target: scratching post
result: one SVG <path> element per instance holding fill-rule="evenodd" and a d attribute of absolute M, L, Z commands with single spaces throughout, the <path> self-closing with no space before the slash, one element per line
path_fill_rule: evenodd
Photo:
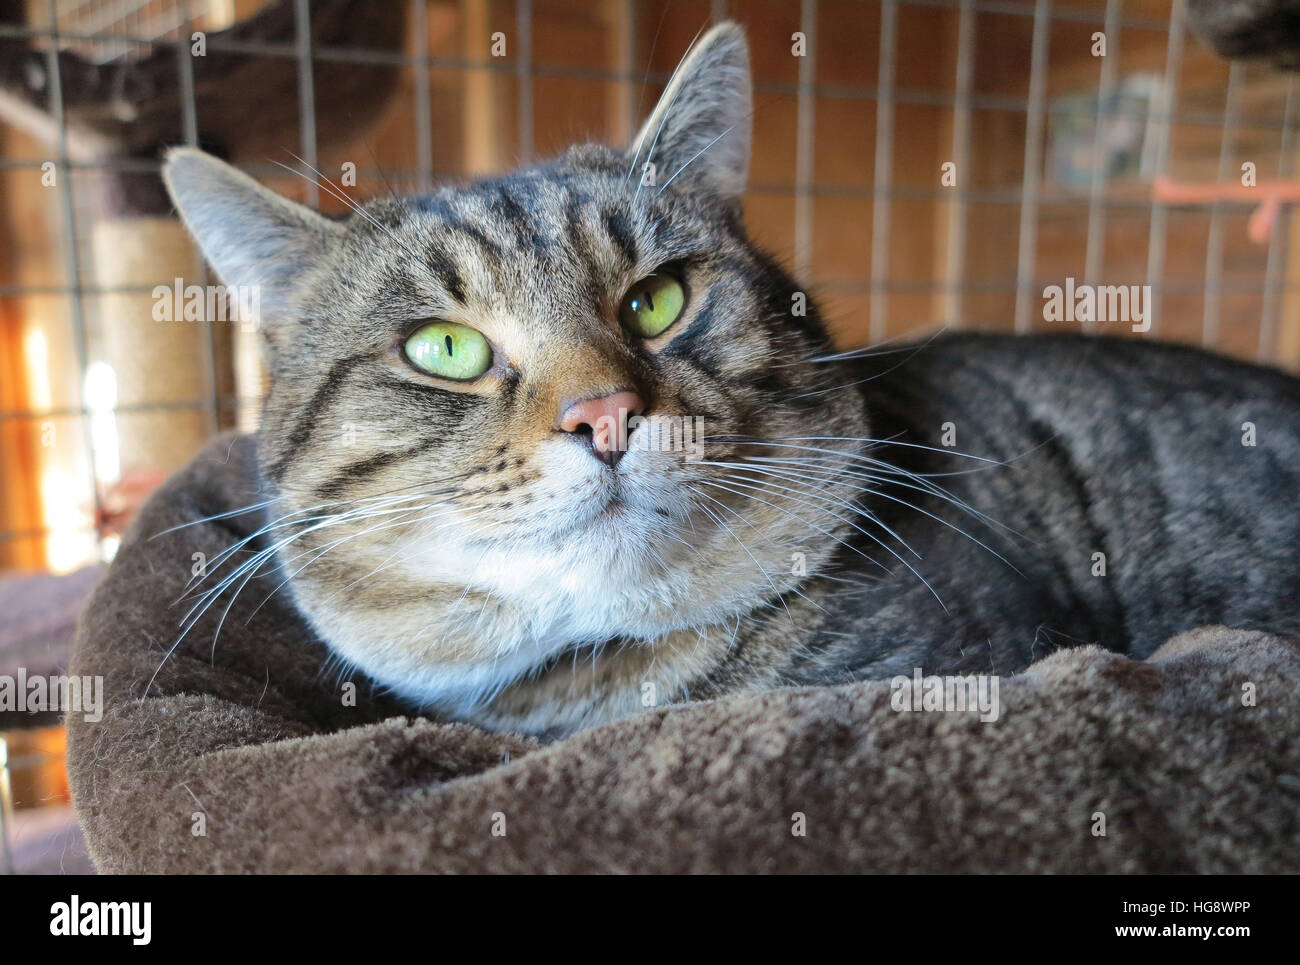
<path fill-rule="evenodd" d="M 171 290 L 177 277 L 192 285 L 200 280 L 195 251 L 181 224 L 171 217 L 150 216 L 98 221 L 92 230 L 95 284 L 113 290 L 94 301 L 91 358 L 111 365 L 117 381 L 117 430 L 120 452 L 132 462 L 122 464 L 123 473 L 137 466 L 169 472 L 179 467 L 209 436 L 212 422 L 207 404 L 212 396 L 208 325 L 214 325 L 213 341 L 227 338 L 228 323 L 185 321 L 178 305 L 171 320 L 155 320 L 153 286 L 164 285 Z"/>

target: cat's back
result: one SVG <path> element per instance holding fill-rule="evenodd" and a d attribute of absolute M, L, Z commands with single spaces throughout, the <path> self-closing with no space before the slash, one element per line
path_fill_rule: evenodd
<path fill-rule="evenodd" d="M 1001 381 L 1025 396 L 1049 395 L 1059 384 L 1073 385 L 1081 379 L 1097 380 L 1098 392 L 1119 386 L 1145 386 L 1148 391 L 1187 391 L 1288 399 L 1293 404 L 1300 403 L 1300 378 L 1280 370 L 1235 359 L 1199 347 L 1141 337 L 1068 334 L 1017 335 L 994 333 L 947 331 L 891 350 L 892 355 L 869 358 L 863 364 L 874 367 L 884 380 L 895 371 L 910 379 L 941 380 L 960 370 L 979 372 Z"/>
<path fill-rule="evenodd" d="M 1237 360 L 1191 346 L 1134 338 L 1073 335 L 1011 335 L 945 332 L 915 345 L 864 360 L 854 378 L 862 379 L 871 409 L 913 413 L 918 432 L 939 415 L 966 422 L 966 428 L 994 437 L 1002 424 L 1015 436 L 1034 423 L 1081 442 L 1090 434 L 1099 434 L 1118 446 L 1188 443 L 1188 450 L 1232 441 L 1231 456 L 1241 456 L 1240 448 L 1258 448 L 1260 431 L 1267 428 L 1271 436 L 1270 454 L 1300 456 L 1300 379 L 1282 371 Z"/>
<path fill-rule="evenodd" d="M 905 451 L 910 470 L 942 473 L 960 495 L 994 518 L 1015 523 L 1035 542 L 1033 566 L 1067 571 L 1081 587 L 1105 578 L 1121 606 L 1136 650 L 1144 650 L 1189 625 L 1208 622 L 1296 631 L 1300 621 L 1287 615 L 1300 583 L 1300 379 L 1276 370 L 1241 362 L 1195 348 L 1126 337 L 985 335 L 945 334 L 900 353 L 869 359 L 858 374 L 864 382 L 873 434 L 934 448 Z"/>

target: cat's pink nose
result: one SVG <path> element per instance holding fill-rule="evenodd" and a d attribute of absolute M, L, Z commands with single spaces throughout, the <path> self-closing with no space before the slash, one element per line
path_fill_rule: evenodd
<path fill-rule="evenodd" d="M 562 405 L 557 425 L 559 430 L 587 440 L 591 444 L 593 455 L 613 468 L 622 457 L 626 446 L 626 423 L 629 418 L 643 414 L 647 405 L 637 392 L 623 390 L 602 397 L 582 400 Z"/>

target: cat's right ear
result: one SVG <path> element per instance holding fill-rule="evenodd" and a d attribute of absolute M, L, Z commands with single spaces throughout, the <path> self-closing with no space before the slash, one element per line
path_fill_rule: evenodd
<path fill-rule="evenodd" d="M 173 201 L 204 256 L 228 286 L 256 286 L 263 316 L 280 312 L 291 296 L 294 285 L 310 264 L 320 261 L 321 253 L 341 235 L 342 225 L 281 196 L 231 166 L 210 155 L 194 148 L 174 148 L 167 153 L 162 175 Z"/>
<path fill-rule="evenodd" d="M 699 191 L 725 202 L 738 204 L 745 187 L 751 147 L 752 86 L 747 45 L 743 30 L 734 22 L 719 23 L 698 39 L 677 67 L 657 105 L 626 152 L 642 184 L 674 185 Z"/>

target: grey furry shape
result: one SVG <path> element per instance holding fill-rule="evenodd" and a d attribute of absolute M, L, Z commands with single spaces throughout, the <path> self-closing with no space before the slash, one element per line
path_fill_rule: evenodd
<path fill-rule="evenodd" d="M 1194 32 L 1220 55 L 1228 59 L 1252 58 L 1269 59 L 1281 68 L 1294 70 L 1300 67 L 1300 2 L 1291 0 L 1188 0 L 1188 17 Z"/>
<path fill-rule="evenodd" d="M 1189 347 L 1076 335 L 1027 337 L 963 334 L 942 336 L 898 353 L 850 363 L 879 446 L 875 452 L 900 474 L 863 499 L 880 524 L 896 533 L 894 547 L 915 549 L 915 558 L 854 591 L 823 583 L 811 595 L 827 604 L 820 629 L 788 663 L 791 682 L 825 683 L 910 672 L 916 665 L 934 672 L 1011 672 L 1058 648 L 1092 642 L 1141 659 L 1176 633 L 1212 622 L 1288 635 L 1300 631 L 1300 559 L 1300 380 Z M 860 533 L 839 549 L 831 575 L 872 574 L 857 551 L 883 555 Z M 944 492 L 916 493 L 920 479 L 942 481 Z M 955 430 L 956 450 L 945 451 L 943 426 Z M 980 453 L 976 463 L 954 452 Z M 732 659 L 743 665 L 743 648 Z"/>

